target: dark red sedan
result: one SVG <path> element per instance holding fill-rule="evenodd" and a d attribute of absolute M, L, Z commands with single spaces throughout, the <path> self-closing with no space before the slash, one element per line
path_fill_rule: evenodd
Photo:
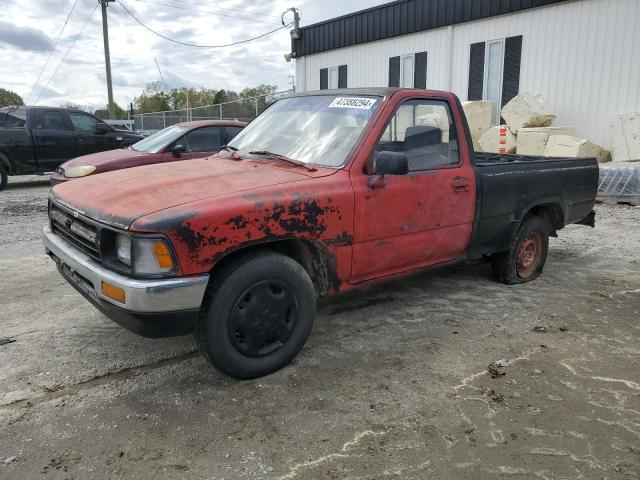
<path fill-rule="evenodd" d="M 182 123 L 170 126 L 134 144 L 126 149 L 119 149 L 96 153 L 75 158 L 61 165 L 51 177 L 52 185 L 95 174 L 145 165 L 207 157 L 218 152 L 222 146 L 231 141 L 247 124 L 246 122 L 226 120 L 202 120 Z"/>

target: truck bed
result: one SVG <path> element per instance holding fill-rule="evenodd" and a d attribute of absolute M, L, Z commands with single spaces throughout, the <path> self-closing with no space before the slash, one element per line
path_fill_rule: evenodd
<path fill-rule="evenodd" d="M 470 258 L 475 258 L 492 253 L 509 250 L 511 239 L 521 220 L 533 205 L 556 205 L 558 219 L 554 219 L 556 227 L 561 228 L 568 224 L 579 222 L 590 214 L 593 208 L 598 182 L 599 168 L 595 158 L 544 157 L 519 155 L 505 155 L 475 152 L 474 156 L 478 194 L 476 218 L 477 222 L 468 253 Z"/>

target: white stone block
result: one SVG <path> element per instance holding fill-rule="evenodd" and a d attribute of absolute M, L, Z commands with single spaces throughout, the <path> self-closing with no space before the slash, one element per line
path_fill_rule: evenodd
<path fill-rule="evenodd" d="M 611 155 L 609 151 L 585 139 L 566 135 L 553 135 L 549 137 L 545 151 L 543 156 L 556 157 L 596 157 L 599 163 L 607 162 L 611 160 Z"/>
<path fill-rule="evenodd" d="M 575 127 L 561 127 L 544 127 L 522 128 L 518 131 L 517 138 L 517 154 L 524 155 L 543 156 L 548 140 L 551 135 L 567 135 L 571 136 L 575 135 Z"/>
<path fill-rule="evenodd" d="M 492 101 L 467 101 L 462 104 L 463 108 L 471 133 L 478 132 L 484 133 L 492 127 Z"/>
<path fill-rule="evenodd" d="M 500 135 L 500 126 L 496 126 L 491 128 L 480 137 L 479 142 L 483 152 L 499 153 L 500 143 L 501 138 Z M 515 153 L 517 144 L 515 135 L 507 128 L 506 130 L 507 134 L 505 138 L 506 142 L 505 149 L 507 153 Z"/>
<path fill-rule="evenodd" d="M 640 112 L 637 112 L 616 116 L 611 126 L 612 140 L 612 152 L 613 161 L 617 162 L 630 161 L 640 161 Z"/>
<path fill-rule="evenodd" d="M 527 92 L 519 94 L 515 97 L 502 108 L 501 115 L 513 133 L 517 134 L 520 128 L 551 126 L 556 116 L 548 111 L 541 96 L 535 96 Z"/>
<path fill-rule="evenodd" d="M 474 149 L 474 151 L 479 152 L 484 152 L 480 143 L 480 139 L 485 132 L 473 131 L 471 131 L 471 135 Z"/>

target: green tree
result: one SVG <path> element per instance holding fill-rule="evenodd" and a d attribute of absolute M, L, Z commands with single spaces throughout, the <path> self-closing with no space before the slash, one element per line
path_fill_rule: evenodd
<path fill-rule="evenodd" d="M 265 109 L 267 104 L 270 103 L 269 96 L 273 95 L 277 90 L 277 86 L 261 84 L 255 87 L 248 87 L 243 90 L 239 93 L 240 98 L 248 98 L 253 99 L 253 106 L 257 102 L 260 113 Z"/>
<path fill-rule="evenodd" d="M 134 104 L 138 113 L 146 113 L 172 110 L 169 101 L 169 96 L 161 90 L 161 86 L 160 82 L 152 82 L 147 84 L 145 91 L 142 92 L 140 96 L 134 99 Z"/>
<path fill-rule="evenodd" d="M 172 109 L 178 110 L 213 104 L 217 91 L 213 89 L 208 89 L 202 88 L 198 90 L 194 88 L 188 88 L 184 87 L 182 88 L 170 90 L 168 94 L 169 98 L 169 103 Z"/>
<path fill-rule="evenodd" d="M 12 91 L 0 88 L 0 107 L 12 105 L 24 105 L 23 99 L 16 93 Z"/>
<path fill-rule="evenodd" d="M 61 108 L 62 108 L 78 110 L 87 112 L 91 112 L 92 109 L 90 107 L 77 104 L 76 104 L 72 102 L 67 102 L 63 104 L 62 103 Z"/>
<path fill-rule="evenodd" d="M 254 118 L 256 111 L 256 102 L 260 113 L 271 102 L 270 96 L 277 90 L 276 86 L 262 84 L 254 87 L 246 88 L 239 93 L 231 90 L 220 89 L 220 90 L 202 88 L 198 89 L 185 87 L 172 89 L 168 91 L 163 91 L 161 82 L 152 82 L 147 84 L 145 90 L 134 100 L 135 108 L 135 113 L 146 113 L 181 110 L 226 103 L 222 108 L 222 116 L 226 118 Z M 220 115 L 220 111 L 217 107 L 213 109 L 200 109 L 192 113 L 193 117 L 212 118 Z M 244 100 L 239 102 L 235 100 Z"/>
<path fill-rule="evenodd" d="M 120 120 L 124 120 L 128 119 L 128 112 L 122 108 L 116 103 L 114 103 L 115 119 Z M 103 107 L 105 108 L 96 109 L 93 114 L 102 119 L 110 119 L 110 116 L 108 106 Z"/>

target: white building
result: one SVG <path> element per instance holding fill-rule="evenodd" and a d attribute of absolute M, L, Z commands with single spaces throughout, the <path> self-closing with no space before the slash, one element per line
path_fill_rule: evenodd
<path fill-rule="evenodd" d="M 328 88 L 386 86 L 414 87 L 453 91 L 463 100 L 489 99 L 502 106 L 520 91 L 541 94 L 557 117 L 555 125 L 575 125 L 578 135 L 608 148 L 611 144 L 610 125 L 616 115 L 640 110 L 640 0 L 401 0 L 301 28 L 298 39 L 292 40 L 292 51 L 296 64 L 296 85 L 299 92 Z"/>

